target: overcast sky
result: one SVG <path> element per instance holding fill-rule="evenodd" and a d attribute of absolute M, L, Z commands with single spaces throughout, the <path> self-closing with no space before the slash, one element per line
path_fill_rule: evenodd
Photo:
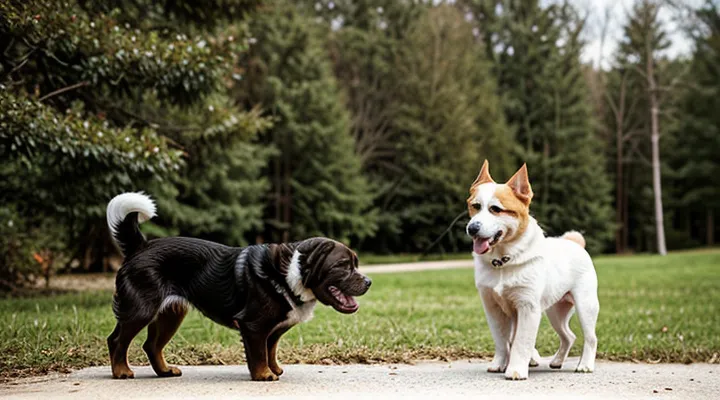
<path fill-rule="evenodd" d="M 589 13 L 588 24 L 586 30 L 586 38 L 587 44 L 582 57 L 584 62 L 592 62 L 596 66 L 601 56 L 600 34 L 606 8 L 610 7 L 612 12 L 608 26 L 608 32 L 602 52 L 602 61 L 603 67 L 607 68 L 612 60 L 613 54 L 617 47 L 617 43 L 622 35 L 622 27 L 626 21 L 627 13 L 632 10 L 633 3 L 641 0 L 569 0 L 581 10 Z M 677 10 L 662 5 L 659 17 L 664 22 L 672 43 L 667 52 L 671 57 L 688 55 L 692 50 L 692 43 L 684 34 L 678 22 Z M 702 0 L 681 0 L 684 4 L 697 7 L 702 4 Z M 684 24 L 689 20 L 680 19 Z"/>

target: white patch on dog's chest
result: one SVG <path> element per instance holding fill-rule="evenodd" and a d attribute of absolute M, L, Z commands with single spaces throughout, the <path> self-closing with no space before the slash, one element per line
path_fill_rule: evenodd
<path fill-rule="evenodd" d="M 281 328 L 292 327 L 300 323 L 308 321 L 313 318 L 314 314 L 314 309 L 316 302 L 315 300 L 304 303 L 300 306 L 293 309 L 287 315 L 287 319 L 278 324 L 273 331 Z"/>

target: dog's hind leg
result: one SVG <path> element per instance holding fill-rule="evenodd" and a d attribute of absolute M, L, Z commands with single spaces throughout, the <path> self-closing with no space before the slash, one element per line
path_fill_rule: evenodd
<path fill-rule="evenodd" d="M 145 290 L 139 291 L 122 277 L 122 268 L 118 276 L 117 290 L 113 300 L 113 311 L 117 320 L 116 327 L 107 340 L 111 364 L 113 378 L 120 379 L 134 378 L 134 374 L 128 363 L 127 354 L 130 344 L 137 334 L 153 320 L 160 306 L 161 299 L 156 295 L 157 291 Z"/>
<path fill-rule="evenodd" d="M 127 359 L 127 352 L 130 344 L 134 338 L 150 321 L 149 319 L 146 320 L 138 320 L 123 322 L 118 321 L 114 330 L 107 339 L 110 357 L 113 378 L 120 379 L 125 379 L 134 378 L 134 374 L 129 365 Z"/>
<path fill-rule="evenodd" d="M 187 312 L 187 309 L 184 304 L 175 303 L 160 311 L 156 318 L 148 327 L 148 336 L 143 348 L 149 359 L 153 369 L 158 376 L 163 377 L 181 376 L 182 372 L 179 368 L 168 366 L 163 355 L 163 349 L 173 336 L 181 324 Z"/>
<path fill-rule="evenodd" d="M 584 341 L 583 352 L 579 363 L 575 372 L 593 372 L 594 370 L 597 346 L 597 339 L 595 330 L 599 309 L 599 301 L 595 290 L 591 293 L 583 293 L 582 297 L 572 292 L 576 302 L 577 312 L 581 327 L 583 331 Z"/>
<path fill-rule="evenodd" d="M 546 313 L 552 326 L 558 334 L 560 339 L 560 345 L 558 350 L 550 364 L 551 368 L 557 369 L 561 368 L 576 338 L 575 334 L 570 330 L 569 323 L 573 313 L 574 304 L 569 301 L 562 300 L 547 309 Z"/>

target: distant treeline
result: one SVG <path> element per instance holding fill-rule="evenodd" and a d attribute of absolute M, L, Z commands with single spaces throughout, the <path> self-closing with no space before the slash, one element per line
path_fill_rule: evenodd
<path fill-rule="evenodd" d="M 486 157 L 497 181 L 505 178 L 527 161 L 535 193 L 533 212 L 549 235 L 575 229 L 584 232 L 591 252 L 658 251 L 651 137 L 660 137 L 658 157 L 667 243 L 670 248 L 713 244 L 720 197 L 720 116 L 718 104 L 720 83 L 720 11 L 711 1 L 694 11 L 643 0 L 632 8 L 609 71 L 582 64 L 584 14 L 565 2 L 470 0 L 449 3 L 387 0 L 288 1 L 12 0 L 0 3 L 0 286 L 9 287 L 51 269 L 78 267 L 101 271 L 114 262 L 103 215 L 108 200 L 120 192 L 143 190 L 157 199 L 160 215 L 144 228 L 150 236 L 187 235 L 238 245 L 324 235 L 339 239 L 364 252 L 423 252 L 464 209 L 469 187 Z M 691 59 L 667 59 L 662 51 L 669 43 L 657 13 L 661 6 L 697 21 L 688 32 L 696 47 Z M 433 252 L 469 251 L 461 218 Z"/>

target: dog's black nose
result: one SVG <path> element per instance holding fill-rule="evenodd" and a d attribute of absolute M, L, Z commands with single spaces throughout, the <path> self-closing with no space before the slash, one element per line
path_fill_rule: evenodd
<path fill-rule="evenodd" d="M 477 222 L 473 222 L 467 226 L 467 232 L 470 236 L 474 236 L 479 232 L 480 228 L 480 224 Z"/>
<path fill-rule="evenodd" d="M 366 277 L 364 279 L 366 286 L 367 287 L 369 288 L 372 284 L 372 280 L 370 278 Z"/>

